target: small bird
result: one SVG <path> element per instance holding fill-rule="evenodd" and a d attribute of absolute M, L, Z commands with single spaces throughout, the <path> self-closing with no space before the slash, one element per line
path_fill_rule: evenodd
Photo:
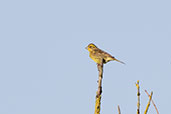
<path fill-rule="evenodd" d="M 90 43 L 86 48 L 89 52 L 89 54 L 90 58 L 96 62 L 97 64 L 101 64 L 101 62 L 102 60 L 104 65 L 105 64 L 110 61 L 117 61 L 123 64 L 125 64 L 125 63 L 117 59 L 106 52 L 100 49 L 95 45 L 92 43 Z"/>

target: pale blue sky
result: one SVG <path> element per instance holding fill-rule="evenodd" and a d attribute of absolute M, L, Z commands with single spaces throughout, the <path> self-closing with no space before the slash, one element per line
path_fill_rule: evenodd
<path fill-rule="evenodd" d="M 148 98 L 144 91 L 146 89 L 154 92 L 153 98 L 161 114 L 169 114 L 171 91 L 171 32 L 171 17 L 170 13 L 171 9 L 169 0 L 145 0 L 141 1 L 135 0 L 125 0 L 119 1 L 109 0 L 105 1 L 99 0 L 88 0 L 84 1 L 74 0 L 66 1 L 46 0 L 31 0 L 27 1 L 17 0 L 10 0 L 6 1 L 0 1 L 0 55 L 0 113 L 3 114 L 80 114 L 90 114 L 94 113 L 95 95 L 96 95 L 98 74 L 96 64 L 89 58 L 88 51 L 84 48 L 90 43 L 94 43 L 100 48 L 108 52 L 120 60 L 124 61 L 126 65 L 115 62 L 111 62 L 105 65 L 104 70 L 102 106 L 102 114 L 117 114 L 117 105 L 119 104 L 123 114 L 136 114 L 136 107 L 137 99 L 136 94 L 137 90 L 135 84 L 136 80 L 140 80 L 141 92 L 141 110 L 143 114 Z M 149 114 L 155 114 L 154 106 L 150 105 Z"/>

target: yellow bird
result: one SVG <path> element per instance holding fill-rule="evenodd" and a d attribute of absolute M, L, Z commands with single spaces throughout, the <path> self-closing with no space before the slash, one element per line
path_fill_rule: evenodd
<path fill-rule="evenodd" d="M 89 52 L 89 54 L 90 58 L 96 62 L 97 64 L 101 64 L 101 62 L 102 60 L 104 64 L 110 61 L 117 61 L 123 64 L 125 64 L 125 63 L 117 59 L 106 52 L 100 49 L 95 45 L 93 43 L 89 44 L 86 48 Z"/>

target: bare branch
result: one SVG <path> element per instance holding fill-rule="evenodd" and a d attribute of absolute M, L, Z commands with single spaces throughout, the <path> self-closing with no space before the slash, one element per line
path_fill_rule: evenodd
<path fill-rule="evenodd" d="M 159 112 L 153 100 L 152 99 L 153 106 L 154 106 L 157 113 L 158 114 L 159 114 Z M 149 98 L 150 96 L 149 94 L 146 89 L 145 91 L 148 96 Z"/>
<path fill-rule="evenodd" d="M 120 108 L 118 104 L 118 114 L 121 114 Z"/>
<path fill-rule="evenodd" d="M 101 61 L 101 64 L 97 64 L 98 69 L 99 73 L 98 87 L 98 89 L 96 93 L 96 98 L 95 109 L 95 113 L 93 114 L 100 114 L 100 110 L 101 100 L 102 89 L 102 85 L 103 71 L 103 61 Z"/>
<path fill-rule="evenodd" d="M 145 110 L 144 114 L 147 114 L 148 108 L 149 110 L 150 103 L 152 99 L 153 92 L 152 91 L 150 97 L 149 95 L 149 100 Z"/>
<path fill-rule="evenodd" d="M 140 114 L 140 90 L 139 81 L 138 79 L 136 84 L 137 90 L 137 95 L 138 99 L 137 106 L 137 114 Z"/>

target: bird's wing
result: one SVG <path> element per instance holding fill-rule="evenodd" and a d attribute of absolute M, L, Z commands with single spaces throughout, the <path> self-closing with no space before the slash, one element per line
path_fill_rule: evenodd
<path fill-rule="evenodd" d="M 104 59 L 105 58 L 109 57 L 115 59 L 113 56 L 106 52 L 100 49 L 99 50 L 100 55 L 102 55 Z"/>

